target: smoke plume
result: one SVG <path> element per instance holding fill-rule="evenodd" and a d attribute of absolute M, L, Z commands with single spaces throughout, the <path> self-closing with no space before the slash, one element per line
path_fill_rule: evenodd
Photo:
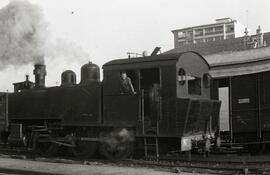
<path fill-rule="evenodd" d="M 13 0 L 6 6 L 0 9 L 0 70 L 1 70 L 11 65 L 15 66 L 19 66 L 30 63 L 37 64 L 44 64 L 44 58 L 48 58 L 67 57 L 67 59 L 73 58 L 87 57 L 88 55 L 81 49 L 77 46 L 71 43 L 68 43 L 63 40 L 59 39 L 52 42 L 51 41 L 47 27 L 48 25 L 44 20 L 42 10 L 39 6 L 30 3 L 26 0 Z"/>

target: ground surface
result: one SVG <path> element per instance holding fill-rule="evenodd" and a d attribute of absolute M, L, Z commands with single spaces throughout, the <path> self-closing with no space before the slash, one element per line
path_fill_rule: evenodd
<path fill-rule="evenodd" d="M 51 174 L 62 175 L 64 174 L 69 175 L 173 175 L 177 174 L 165 170 L 159 169 L 154 169 L 138 167 L 126 167 L 122 166 L 122 167 L 110 165 L 106 165 L 98 163 L 93 162 L 89 165 L 72 164 L 56 163 L 51 163 L 39 161 L 23 160 L 19 159 L 5 158 L 0 158 L 0 175 L 8 174 L 21 175 L 53 175 Z M 185 175 L 190 175 L 194 173 L 184 173 L 182 172 L 178 174 Z"/>

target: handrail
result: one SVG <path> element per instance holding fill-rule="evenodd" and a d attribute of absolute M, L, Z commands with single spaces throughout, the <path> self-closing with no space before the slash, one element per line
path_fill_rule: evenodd
<path fill-rule="evenodd" d="M 6 120 L 6 127 L 5 125 L 6 128 L 4 129 L 8 129 L 9 123 L 9 118 L 8 114 L 9 116 L 8 111 L 9 110 L 8 107 L 9 109 L 8 102 L 8 93 L 6 93 L 6 118 L 5 116 Z"/>
<path fill-rule="evenodd" d="M 162 98 L 163 97 L 159 96 L 159 107 L 158 111 L 159 109 L 159 114 L 158 119 L 159 121 L 162 120 L 163 116 L 162 115 L 163 110 L 162 112 Z"/>
<path fill-rule="evenodd" d="M 145 132 L 145 125 L 144 110 L 144 91 L 142 88 L 141 92 L 142 96 L 141 94 L 141 106 L 142 110 L 141 111 L 142 125 L 142 133 L 144 136 Z"/>

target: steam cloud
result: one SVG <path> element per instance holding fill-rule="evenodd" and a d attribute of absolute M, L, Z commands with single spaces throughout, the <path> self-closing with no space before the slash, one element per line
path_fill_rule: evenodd
<path fill-rule="evenodd" d="M 101 136 L 100 140 L 102 143 L 106 143 L 108 146 L 107 148 L 109 152 L 110 152 L 114 151 L 118 149 L 122 149 L 122 148 L 121 144 L 125 143 L 129 143 L 134 141 L 135 137 L 133 133 L 129 131 L 125 128 L 123 128 L 119 131 L 113 131 L 107 135 L 103 136 Z"/>
<path fill-rule="evenodd" d="M 44 64 L 44 57 L 48 58 L 65 57 L 68 59 L 77 59 L 83 57 L 88 57 L 88 55 L 79 47 L 72 43 L 68 43 L 64 40 L 58 39 L 52 43 L 49 39 L 49 33 L 47 29 L 47 24 L 43 18 L 42 10 L 39 6 L 32 4 L 25 0 L 13 0 L 6 6 L 0 9 L 0 70 L 1 70 L 11 65 L 18 66 L 31 63 L 38 64 Z"/>

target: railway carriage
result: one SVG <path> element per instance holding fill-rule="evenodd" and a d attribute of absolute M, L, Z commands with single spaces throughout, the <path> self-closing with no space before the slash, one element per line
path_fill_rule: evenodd
<path fill-rule="evenodd" d="M 103 65 L 103 81 L 99 81 L 99 69 L 97 65 L 89 63 L 81 67 L 81 82 L 76 84 L 76 74 L 71 71 L 65 71 L 62 75 L 62 84 L 58 87 L 44 87 L 46 71 L 44 65 L 36 65 L 34 72 L 36 81 L 34 86 L 29 86 L 29 79 L 21 84 L 19 91 L 8 94 L 8 112 L 0 116 L 8 122 L 8 127 L 3 129 L 9 132 L 9 141 L 21 141 L 28 147 L 46 155 L 55 153 L 60 148 L 68 148 L 75 156 L 82 157 L 92 156 L 97 150 L 106 157 L 110 159 L 116 159 L 126 157 L 134 150 L 141 150 L 146 157 L 153 153 L 156 157 L 161 153 L 166 153 L 172 151 L 189 151 L 193 149 L 200 149 L 207 150 L 215 142 L 219 132 L 219 113 L 220 101 L 210 99 L 211 78 L 209 74 L 209 66 L 202 56 L 194 52 L 164 55 L 155 55 L 137 58 L 113 60 Z M 132 83 L 136 93 L 121 93 L 119 80 L 121 71 L 126 71 Z"/>
<path fill-rule="evenodd" d="M 221 120 L 221 126 L 220 126 L 222 138 L 230 145 L 243 145 L 247 147 L 251 153 L 262 153 L 265 149 L 270 140 L 270 120 L 269 116 L 270 112 L 270 90 L 269 92 L 270 84 L 270 59 L 269 55 L 270 51 L 270 47 L 264 47 L 255 49 L 235 52 L 210 55 L 205 57 L 210 64 L 212 69 L 210 72 L 214 79 L 214 84 L 215 88 L 212 89 L 212 97 L 219 100 L 218 95 L 225 105 L 222 107 Z"/>

